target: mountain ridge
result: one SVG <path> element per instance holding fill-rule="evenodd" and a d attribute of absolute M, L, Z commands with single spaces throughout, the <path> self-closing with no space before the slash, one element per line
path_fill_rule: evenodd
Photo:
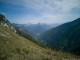
<path fill-rule="evenodd" d="M 77 60 L 75 59 L 79 60 L 80 58 L 77 58 L 79 57 L 68 53 L 65 53 L 57 51 L 54 50 L 53 52 L 53 50 L 48 48 L 44 48 L 35 43 L 28 39 L 23 37 L 24 36 L 22 36 L 18 34 L 14 31 L 10 28 L 12 27 L 6 26 L 3 24 L 0 24 L 0 60 L 66 60 L 67 58 L 67 60 L 71 59 L 74 60 L 72 59 Z M 1 19 L 0 18 L 0 23 L 1 23 Z"/>
<path fill-rule="evenodd" d="M 80 40 L 79 36 L 80 34 L 79 29 L 80 31 L 80 18 L 77 19 L 71 22 L 67 23 L 65 23 L 55 28 L 53 28 L 50 30 L 40 35 L 42 36 L 38 37 L 41 39 L 49 45 L 49 47 L 56 48 L 61 50 L 68 51 L 73 53 L 77 53 L 78 55 L 79 51 L 79 46 L 80 48 L 79 41 L 80 43 L 79 39 Z"/>

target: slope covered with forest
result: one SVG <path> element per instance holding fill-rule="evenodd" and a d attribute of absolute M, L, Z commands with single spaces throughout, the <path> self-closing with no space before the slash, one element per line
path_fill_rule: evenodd
<path fill-rule="evenodd" d="M 71 22 L 65 23 L 55 28 L 53 28 L 50 30 L 40 35 L 40 39 L 44 41 L 46 43 L 47 43 L 48 46 L 52 48 L 56 48 L 56 49 L 60 50 L 64 51 L 62 50 L 67 51 L 73 53 L 80 54 L 80 18 L 77 19 Z"/>

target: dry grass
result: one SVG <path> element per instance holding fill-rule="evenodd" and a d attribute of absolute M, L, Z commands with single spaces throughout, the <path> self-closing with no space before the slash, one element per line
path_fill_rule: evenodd
<path fill-rule="evenodd" d="M 8 28 L 1 26 L 0 27 L 0 60 L 80 60 L 80 57 L 75 56 L 67 53 L 63 53 L 59 51 L 55 51 L 54 49 L 54 51 L 48 48 L 43 48 L 29 40 L 22 37 L 13 32 Z"/>

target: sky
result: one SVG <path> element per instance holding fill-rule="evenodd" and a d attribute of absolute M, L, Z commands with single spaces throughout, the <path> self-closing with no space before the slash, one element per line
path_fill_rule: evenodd
<path fill-rule="evenodd" d="M 75 20 L 75 19 L 80 18 L 80 0 L 0 0 L 0 13 L 5 15 L 12 23 L 25 24 L 29 24 L 30 23 L 34 24 L 39 23 L 51 24 L 58 23 L 63 23 Z"/>

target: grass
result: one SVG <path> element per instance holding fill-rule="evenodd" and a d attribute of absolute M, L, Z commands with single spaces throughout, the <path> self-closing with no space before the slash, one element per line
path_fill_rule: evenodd
<path fill-rule="evenodd" d="M 64 53 L 59 51 L 55 51 L 54 49 L 54 51 L 48 48 L 44 48 L 29 40 L 23 37 L 18 35 L 12 31 L 11 32 L 10 28 L 6 27 L 0 25 L 0 60 L 80 60 L 80 58 L 74 55 L 72 55 L 68 53 Z"/>

